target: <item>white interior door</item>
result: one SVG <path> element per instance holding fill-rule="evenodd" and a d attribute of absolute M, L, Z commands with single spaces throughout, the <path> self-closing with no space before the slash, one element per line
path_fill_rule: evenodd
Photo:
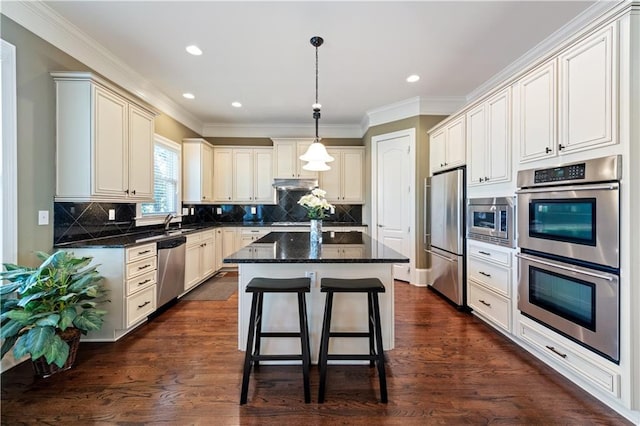
<path fill-rule="evenodd" d="M 410 201 L 411 189 L 411 171 L 413 166 L 410 154 L 412 139 L 409 134 L 377 141 L 377 186 L 376 221 L 373 225 L 377 227 L 377 239 L 405 256 L 413 258 L 410 242 L 410 230 L 412 205 Z M 406 281 L 411 281 L 411 265 L 413 261 L 409 264 L 403 263 L 394 266 L 394 279 Z"/>

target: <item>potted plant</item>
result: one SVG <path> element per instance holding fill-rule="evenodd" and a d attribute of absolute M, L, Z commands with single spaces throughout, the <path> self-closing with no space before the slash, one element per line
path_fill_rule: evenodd
<path fill-rule="evenodd" d="M 334 207 L 325 199 L 326 191 L 316 187 L 308 194 L 301 197 L 297 203 L 306 209 L 308 218 L 310 219 L 310 242 L 316 244 L 322 242 L 322 221 L 327 215 L 327 211 Z"/>
<path fill-rule="evenodd" d="M 4 264 L 5 271 L 0 272 L 0 280 L 9 282 L 0 286 L 1 305 L 0 318 L 2 344 L 1 353 L 2 359 L 12 347 L 16 360 L 30 354 L 36 374 L 45 377 L 57 372 L 70 368 L 73 364 L 81 335 L 101 328 L 106 311 L 97 308 L 100 303 L 105 302 L 106 290 L 96 266 L 88 267 L 92 257 L 75 257 L 71 252 L 59 251 L 51 255 L 41 252 L 35 253 L 42 262 L 38 268 L 32 268 L 10 264 Z"/>

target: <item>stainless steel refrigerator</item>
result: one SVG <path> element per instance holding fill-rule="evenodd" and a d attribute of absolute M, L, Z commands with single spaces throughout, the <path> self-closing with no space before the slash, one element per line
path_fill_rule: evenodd
<path fill-rule="evenodd" d="M 428 206 L 425 210 L 429 212 L 430 221 L 430 243 L 426 249 L 431 256 L 430 280 L 432 288 L 444 296 L 460 308 L 466 308 L 466 303 L 465 224 L 464 216 L 465 212 L 465 167 L 436 174 L 431 177 Z"/>

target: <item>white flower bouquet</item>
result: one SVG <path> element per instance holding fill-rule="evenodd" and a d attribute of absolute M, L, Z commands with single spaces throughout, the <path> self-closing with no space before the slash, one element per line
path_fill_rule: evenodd
<path fill-rule="evenodd" d="M 319 188 L 315 188 L 309 193 L 300 198 L 298 204 L 305 208 L 307 211 L 307 215 L 309 219 L 324 219 L 327 215 L 327 211 L 334 207 L 334 206 L 327 202 L 325 197 L 327 192 Z"/>

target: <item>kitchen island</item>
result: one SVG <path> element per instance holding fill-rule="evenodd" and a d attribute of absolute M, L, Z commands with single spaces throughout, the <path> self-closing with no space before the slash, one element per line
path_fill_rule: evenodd
<path fill-rule="evenodd" d="M 238 334 L 238 349 L 245 351 L 251 301 L 251 295 L 245 292 L 246 285 L 253 277 L 284 278 L 311 276 L 311 292 L 307 295 L 308 319 L 312 362 L 317 364 L 325 297 L 320 291 L 320 280 L 325 277 L 340 278 L 379 278 L 385 286 L 386 292 L 380 294 L 381 324 L 385 351 L 394 348 L 394 309 L 393 264 L 408 263 L 409 259 L 381 243 L 360 232 L 324 232 L 322 244 L 312 246 L 307 232 L 272 232 L 226 258 L 223 262 L 237 264 L 239 273 Z M 295 294 L 266 294 L 264 300 L 263 331 L 297 331 L 298 323 L 297 300 Z M 367 331 L 367 309 L 366 294 L 346 294 L 336 296 L 333 306 L 332 331 Z M 300 353 L 300 343 L 294 339 L 263 338 L 261 354 Z M 364 339 L 332 339 L 330 351 L 337 353 L 368 353 L 368 342 Z"/>

